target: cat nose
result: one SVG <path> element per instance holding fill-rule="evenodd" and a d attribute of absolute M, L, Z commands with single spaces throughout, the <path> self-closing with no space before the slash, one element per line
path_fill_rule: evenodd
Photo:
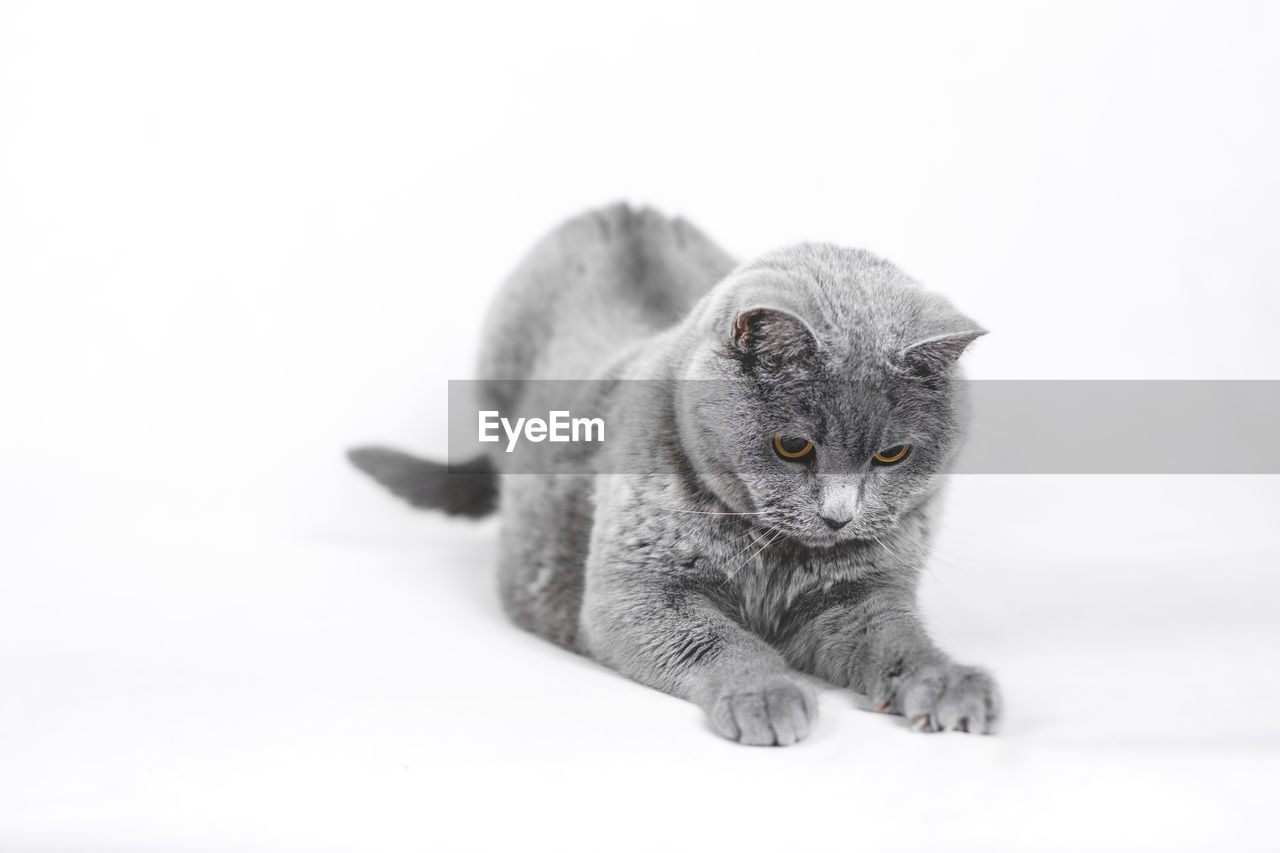
<path fill-rule="evenodd" d="M 833 480 L 827 483 L 822 496 L 815 509 L 816 513 L 831 530 L 839 530 L 844 527 L 858 514 L 862 490 L 856 482 Z"/>

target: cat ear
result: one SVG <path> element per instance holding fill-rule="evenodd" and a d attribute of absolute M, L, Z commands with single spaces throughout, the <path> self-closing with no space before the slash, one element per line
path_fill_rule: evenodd
<path fill-rule="evenodd" d="M 941 335 L 921 340 L 906 347 L 897 354 L 898 361 L 912 372 L 923 375 L 930 375 L 944 372 L 954 364 L 969 345 L 980 336 L 987 334 L 986 330 L 973 329 L 965 331 Z"/>
<path fill-rule="evenodd" d="M 807 325 L 795 315 L 778 309 L 755 307 L 744 310 L 735 317 L 731 332 L 733 344 L 740 353 L 772 361 L 785 362 L 798 360 L 812 354 L 817 348 L 816 338 Z"/>

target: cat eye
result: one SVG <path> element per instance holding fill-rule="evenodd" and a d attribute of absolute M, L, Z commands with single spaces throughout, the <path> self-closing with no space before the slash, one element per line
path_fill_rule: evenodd
<path fill-rule="evenodd" d="M 903 460 L 908 454 L 911 448 L 911 444 L 901 444 L 885 449 L 878 453 L 873 457 L 873 461 L 877 464 L 884 465 L 890 465 L 895 464 Z"/>
<path fill-rule="evenodd" d="M 807 457 L 814 452 L 814 445 L 806 439 L 793 437 L 784 437 L 780 435 L 776 435 L 773 440 L 773 446 L 778 455 L 786 460 L 797 461 Z"/>

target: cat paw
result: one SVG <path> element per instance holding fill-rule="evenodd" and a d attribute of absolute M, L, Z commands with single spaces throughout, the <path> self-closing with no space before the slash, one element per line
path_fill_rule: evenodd
<path fill-rule="evenodd" d="M 912 730 L 929 732 L 954 731 L 989 734 L 994 732 L 1000 716 L 1001 702 L 998 688 L 991 676 L 981 668 L 949 664 L 925 666 L 894 680 L 890 696 L 881 700 L 874 710 L 905 716 L 910 722 Z"/>
<path fill-rule="evenodd" d="M 724 737 L 746 745 L 783 746 L 794 744 L 807 736 L 816 717 L 817 703 L 813 692 L 798 683 L 787 680 L 780 680 L 757 686 L 732 688 L 719 695 L 710 708 L 710 718 L 713 728 Z"/>

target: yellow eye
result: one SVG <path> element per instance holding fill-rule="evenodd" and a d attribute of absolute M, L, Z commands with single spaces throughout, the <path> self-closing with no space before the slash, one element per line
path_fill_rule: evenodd
<path fill-rule="evenodd" d="M 778 455 L 787 460 L 800 460 L 810 455 L 814 449 L 814 445 L 804 438 L 785 437 L 778 435 L 773 438 L 773 446 Z"/>
<path fill-rule="evenodd" d="M 910 444 L 903 444 L 888 448 L 876 454 L 873 458 L 875 463 L 886 465 L 894 464 L 903 460 L 908 454 L 911 448 Z"/>

